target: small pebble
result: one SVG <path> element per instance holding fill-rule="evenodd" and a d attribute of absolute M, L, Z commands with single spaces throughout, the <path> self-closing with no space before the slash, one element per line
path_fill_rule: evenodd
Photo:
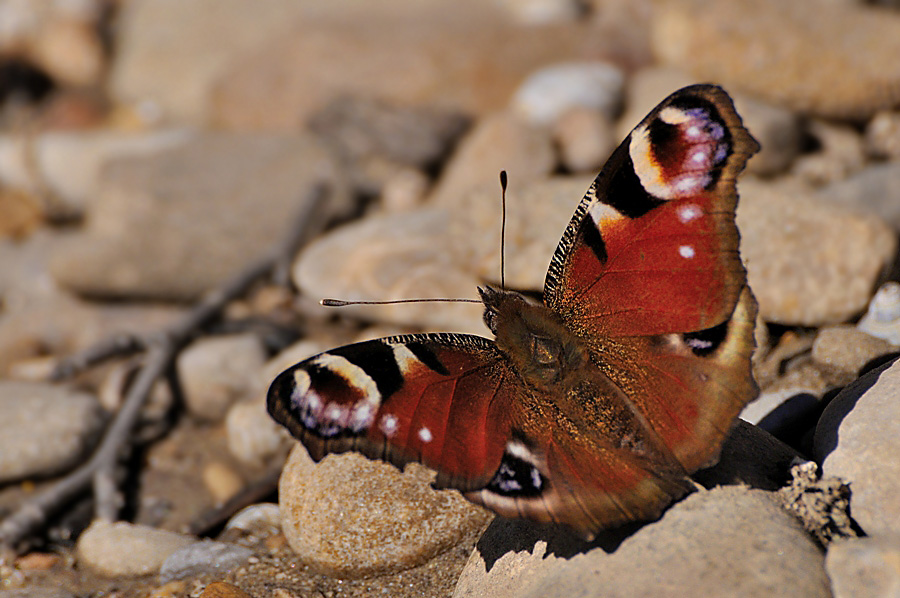
<path fill-rule="evenodd" d="M 242 546 L 209 540 L 203 540 L 184 547 L 170 554 L 161 566 L 159 574 L 160 580 L 164 582 L 179 579 L 183 579 L 211 573 L 224 574 L 244 564 L 254 554 L 250 549 Z"/>
<path fill-rule="evenodd" d="M 618 141 L 613 136 L 613 126 L 611 120 L 599 111 L 591 108 L 583 107 L 573 107 L 560 116 L 555 123 L 553 133 L 559 147 L 562 163 L 567 170 L 573 173 L 597 173 L 615 148 Z"/>
<path fill-rule="evenodd" d="M 79 563 L 106 577 L 130 577 L 154 574 L 174 552 L 197 542 L 197 538 L 147 526 L 131 524 L 126 522 L 110 523 L 98 520 L 93 522 L 79 537 L 76 549 Z"/>
<path fill-rule="evenodd" d="M 184 393 L 185 403 L 192 414 L 202 419 L 214 421 L 223 419 L 230 405 L 259 389 L 255 387 L 257 373 L 263 366 L 267 358 L 265 350 L 258 336 L 250 333 L 204 338 L 193 343 L 179 355 L 176 363 Z"/>
<path fill-rule="evenodd" d="M 900 344 L 900 283 L 890 281 L 881 286 L 870 302 L 867 312 L 856 326 L 862 331 L 877 338 L 883 339 L 896 346 Z"/>
<path fill-rule="evenodd" d="M 0 482 L 57 473 L 78 463 L 93 445 L 102 426 L 105 418 L 96 398 L 83 392 L 75 392 L 64 387 L 41 383 L 0 381 Z"/>
<path fill-rule="evenodd" d="M 568 111 L 574 108 L 589 108 L 599 112 L 610 120 L 616 116 L 622 104 L 624 84 L 624 76 L 621 70 L 612 64 L 601 62 L 584 62 L 582 63 L 564 63 L 548 66 L 534 73 L 527 78 L 516 92 L 511 103 L 513 111 L 535 125 L 550 125 L 557 121 Z"/>
<path fill-rule="evenodd" d="M 272 460 L 277 454 L 286 455 L 286 448 L 290 443 L 286 431 L 269 416 L 266 408 L 265 397 L 260 396 L 250 400 L 238 402 L 230 408 L 225 419 L 226 434 L 229 452 L 244 464 L 261 468 Z"/>
<path fill-rule="evenodd" d="M 254 598 L 250 594 L 231 584 L 219 581 L 211 583 L 205 587 L 199 598 Z"/>
<path fill-rule="evenodd" d="M 244 481 L 239 474 L 230 467 L 219 461 L 213 461 L 205 466 L 202 472 L 202 478 L 205 486 L 212 496 L 217 506 L 223 504 L 240 491 L 245 485 Z"/>

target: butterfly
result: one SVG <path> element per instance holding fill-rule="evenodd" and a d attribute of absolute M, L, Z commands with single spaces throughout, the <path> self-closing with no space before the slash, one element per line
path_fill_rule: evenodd
<path fill-rule="evenodd" d="M 666 506 L 694 488 L 688 475 L 717 461 L 722 443 L 742 408 L 759 393 L 751 372 L 756 306 L 738 250 L 736 177 L 759 146 L 743 125 L 727 92 L 714 85 L 693 85 L 674 92 L 647 115 L 616 149 L 579 204 L 551 260 L 540 303 L 511 290 L 486 286 L 477 289 L 484 305 L 484 322 L 495 338 L 449 333 L 399 335 L 335 348 L 294 365 L 277 376 L 266 395 L 269 413 L 299 439 L 317 462 L 327 454 L 354 451 L 401 466 L 416 460 L 436 470 L 435 488 L 457 488 L 466 498 L 503 516 L 566 524 L 589 538 L 600 529 L 659 516 Z"/>

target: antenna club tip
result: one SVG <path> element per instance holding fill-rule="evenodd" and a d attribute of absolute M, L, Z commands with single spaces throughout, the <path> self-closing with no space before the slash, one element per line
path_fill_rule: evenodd
<path fill-rule="evenodd" d="M 319 304 L 323 306 L 332 307 L 339 307 L 345 305 L 347 302 L 335 299 L 324 298 L 319 300 Z"/>

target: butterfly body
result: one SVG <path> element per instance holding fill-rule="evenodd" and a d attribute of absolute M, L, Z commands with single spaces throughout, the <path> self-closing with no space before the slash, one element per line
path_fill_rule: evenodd
<path fill-rule="evenodd" d="M 479 287 L 486 323 L 496 340 L 452 333 L 404 335 L 340 347 L 299 363 L 275 378 L 268 395 L 269 412 L 305 444 L 313 459 L 353 449 L 400 466 L 415 459 L 437 470 L 436 487 L 456 487 L 469 499 L 506 516 L 567 524 L 588 536 L 604 527 L 657 516 L 666 505 L 692 488 L 688 474 L 715 461 L 723 440 L 741 408 L 757 394 L 749 366 L 756 308 L 738 252 L 735 177 L 757 146 L 741 124 L 727 95 L 716 86 L 691 86 L 673 94 L 648 115 L 614 153 L 578 207 L 550 263 L 542 303 L 503 288 Z"/>

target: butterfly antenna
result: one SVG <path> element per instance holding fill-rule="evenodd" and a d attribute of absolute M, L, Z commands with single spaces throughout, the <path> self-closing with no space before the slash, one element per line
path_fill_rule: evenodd
<path fill-rule="evenodd" d="M 507 177 L 507 173 L 505 170 L 501 170 L 500 174 L 501 194 L 501 204 L 502 208 L 501 223 L 501 246 L 500 250 L 501 270 L 501 289 L 505 289 L 505 242 L 506 220 L 506 193 L 508 180 Z"/>
<path fill-rule="evenodd" d="M 418 298 L 390 300 L 344 300 L 325 298 L 327 299 L 321 299 L 319 303 L 324 306 L 333 307 L 340 307 L 354 305 L 385 305 L 406 303 L 443 302 L 478 303 L 482 303 L 482 300 L 463 298 Z"/>

